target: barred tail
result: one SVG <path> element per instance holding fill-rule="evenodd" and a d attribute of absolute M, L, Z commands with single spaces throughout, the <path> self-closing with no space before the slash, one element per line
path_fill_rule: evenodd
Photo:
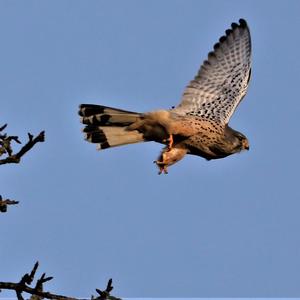
<path fill-rule="evenodd" d="M 143 142 L 144 140 L 143 134 L 136 130 L 128 130 L 126 127 L 140 120 L 140 115 L 139 113 L 127 111 L 109 107 L 89 104 L 82 104 L 79 108 L 79 114 L 81 117 L 81 122 L 86 125 L 83 130 L 86 140 L 92 143 L 97 143 L 98 145 L 97 149 L 99 150 L 122 145 Z"/>

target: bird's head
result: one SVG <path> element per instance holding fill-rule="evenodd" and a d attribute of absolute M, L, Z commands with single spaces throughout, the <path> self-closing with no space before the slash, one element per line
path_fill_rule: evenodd
<path fill-rule="evenodd" d="M 246 136 L 239 132 L 227 126 L 225 130 L 225 135 L 226 139 L 229 143 L 230 151 L 232 154 L 235 153 L 240 152 L 243 150 L 249 150 L 249 142 Z"/>
<path fill-rule="evenodd" d="M 249 150 L 250 149 L 249 142 L 246 136 L 241 133 L 236 131 L 237 132 L 234 132 L 235 141 L 236 149 L 239 151 L 245 150 Z"/>

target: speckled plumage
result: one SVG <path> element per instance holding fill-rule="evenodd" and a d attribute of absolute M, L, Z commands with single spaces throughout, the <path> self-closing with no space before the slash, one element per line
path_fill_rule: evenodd
<path fill-rule="evenodd" d="M 143 114 L 98 105 L 82 104 L 79 112 L 82 123 L 87 126 L 83 129 L 86 135 L 86 139 L 90 142 L 98 144 L 98 149 L 103 149 L 115 146 L 146 141 L 155 141 L 167 145 L 156 162 L 161 172 L 167 173 L 167 167 L 183 158 L 185 154 L 191 154 L 201 156 L 207 159 L 213 159 L 222 158 L 249 148 L 248 140 L 244 135 L 230 128 L 228 123 L 236 108 L 246 93 L 251 74 L 251 41 L 249 28 L 245 20 L 241 19 L 238 24 L 233 23 L 230 29 L 226 30 L 226 34 L 220 38 L 218 43 L 214 45 L 214 51 L 209 53 L 195 78 L 189 83 L 184 92 L 180 104 L 175 108 L 168 110 L 160 110 Z"/>

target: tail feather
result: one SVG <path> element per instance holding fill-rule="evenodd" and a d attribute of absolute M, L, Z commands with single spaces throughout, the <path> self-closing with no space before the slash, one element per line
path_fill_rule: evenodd
<path fill-rule="evenodd" d="M 138 116 L 140 114 L 136 112 L 133 112 L 119 109 L 106 106 L 91 104 L 81 104 L 79 107 L 79 115 L 83 117 L 88 117 L 93 115 L 104 114 L 108 114 L 108 115 L 117 113 L 118 114 L 130 114 L 130 115 L 134 114 Z"/>
<path fill-rule="evenodd" d="M 128 130 L 128 126 L 141 119 L 141 115 L 139 113 L 122 110 L 104 106 L 87 104 L 81 104 L 79 110 L 79 114 L 81 117 L 81 122 L 86 125 L 83 129 L 86 140 L 92 143 L 97 143 L 98 145 L 97 149 L 99 150 L 121 145 L 136 143 L 145 141 L 143 134 L 136 130 Z"/>
<path fill-rule="evenodd" d="M 80 121 L 84 124 L 89 125 L 114 126 L 128 126 L 140 119 L 139 118 L 139 116 L 134 114 L 127 114 L 109 113 L 111 114 L 106 113 L 104 114 L 99 114 L 93 115 L 86 117 L 81 117 Z"/>

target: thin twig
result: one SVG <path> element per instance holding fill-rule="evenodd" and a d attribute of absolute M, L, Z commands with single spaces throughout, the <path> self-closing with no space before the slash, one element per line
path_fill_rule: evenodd
<path fill-rule="evenodd" d="M 110 295 L 110 293 L 113 289 L 112 283 L 112 279 L 109 279 L 106 289 L 103 291 L 99 290 L 101 289 L 96 289 L 96 292 L 100 295 L 97 297 L 92 296 L 91 299 L 94 300 L 121 300 L 121 298 L 118 298 Z"/>

